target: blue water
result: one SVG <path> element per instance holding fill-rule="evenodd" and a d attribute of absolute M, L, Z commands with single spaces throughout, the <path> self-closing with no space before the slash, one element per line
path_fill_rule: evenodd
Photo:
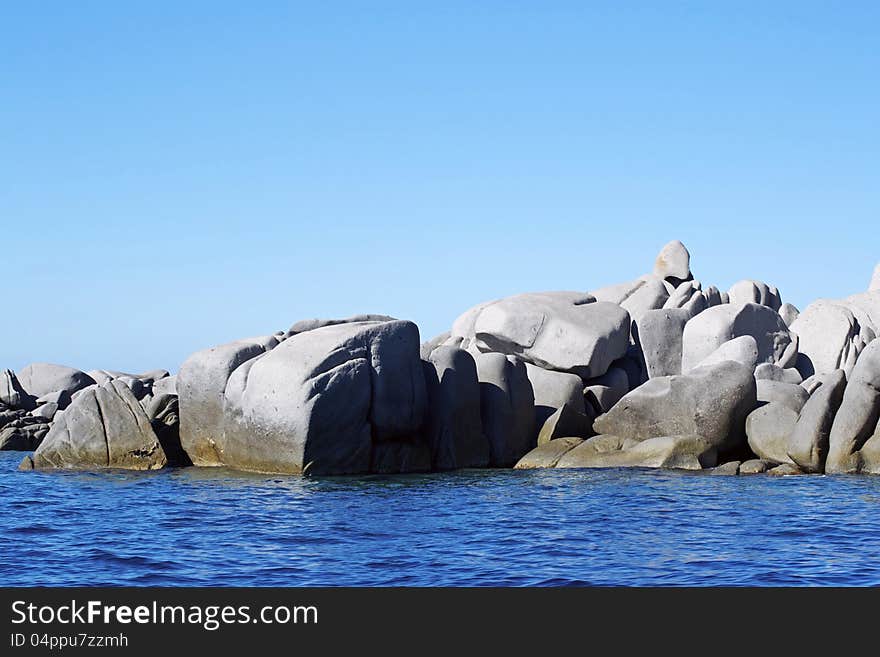
<path fill-rule="evenodd" d="M 416 476 L 307 479 L 194 468 L 146 473 L 40 473 L 15 471 L 23 454 L 0 452 L 0 585 L 240 585 L 245 586 L 352 585 L 879 585 L 880 577 L 880 477 L 722 477 L 664 471 L 605 470 L 482 471 Z"/>

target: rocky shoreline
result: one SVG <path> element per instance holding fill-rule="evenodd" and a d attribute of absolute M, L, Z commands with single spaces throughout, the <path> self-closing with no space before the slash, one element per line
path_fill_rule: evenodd
<path fill-rule="evenodd" d="M 585 293 L 565 291 L 523 294 L 482 304 L 463 313 L 448 332 L 422 344 L 416 324 L 381 315 L 298 322 L 288 330 L 205 349 L 189 357 L 174 376 L 165 370 L 136 374 L 99 370 L 87 372 L 43 362 L 0 374 L 0 449 L 28 451 L 20 469 L 132 469 L 223 466 L 251 472 L 319 475 L 445 471 L 466 468 L 680 468 L 722 474 L 880 474 L 880 304 L 880 265 L 867 291 L 839 300 L 820 299 L 799 313 L 771 284 L 745 279 L 724 292 L 693 279 L 689 252 L 679 241 L 664 246 L 649 273 L 627 282 Z"/>

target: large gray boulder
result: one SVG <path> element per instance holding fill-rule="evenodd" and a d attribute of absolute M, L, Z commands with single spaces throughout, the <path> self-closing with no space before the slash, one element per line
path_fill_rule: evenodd
<path fill-rule="evenodd" d="M 490 451 L 490 466 L 495 467 L 510 467 L 537 445 L 534 408 L 534 396 L 525 365 L 515 358 L 496 353 L 479 353 L 475 358 L 480 385 L 481 415 L 484 433 L 489 441 Z"/>
<path fill-rule="evenodd" d="M 862 460 L 859 451 L 876 430 L 880 419 L 880 340 L 875 340 L 862 352 L 853 370 L 843 396 L 842 403 L 834 420 L 829 438 L 829 449 L 825 469 L 826 473 L 856 473 L 861 470 Z"/>
<path fill-rule="evenodd" d="M 647 312 L 633 323 L 633 338 L 643 354 L 647 377 L 652 378 L 681 374 L 682 348 L 682 339 L 684 328 L 691 316 L 687 310 L 679 309 L 660 309 Z"/>
<path fill-rule="evenodd" d="M 89 389 L 77 398 L 53 426 L 33 455 L 22 462 L 22 469 L 50 469 L 55 468 L 88 469 L 117 468 L 135 470 L 151 470 L 163 467 L 167 462 L 166 454 L 144 411 L 128 387 L 118 381 L 112 381 Z"/>
<path fill-rule="evenodd" d="M 804 378 L 817 374 L 828 374 L 838 369 L 842 369 L 850 373 L 865 343 L 861 324 L 846 306 L 830 300 L 819 300 L 809 305 L 791 325 L 791 329 L 799 336 L 799 353 L 797 367 Z"/>
<path fill-rule="evenodd" d="M 805 473 L 822 473 L 824 469 L 829 446 L 829 438 L 834 419 L 841 404 L 846 386 L 846 378 L 843 370 L 837 370 L 823 378 L 821 385 L 813 392 L 801 411 L 797 422 L 787 444 L 787 453 L 791 458 Z"/>
<path fill-rule="evenodd" d="M 30 395 L 34 397 L 39 397 L 46 394 L 62 390 L 72 394 L 96 382 L 84 372 L 67 366 L 45 363 L 34 363 L 25 367 L 16 374 L 23 389 Z"/>
<path fill-rule="evenodd" d="M 439 346 L 432 350 L 429 359 L 423 364 L 427 389 L 427 418 L 425 432 L 431 452 L 431 465 L 434 470 L 486 467 L 490 461 L 489 443 L 483 432 L 480 410 L 480 386 L 473 357 L 466 351 L 452 347 Z"/>
<path fill-rule="evenodd" d="M 749 446 L 754 453 L 762 459 L 776 463 L 794 463 L 788 453 L 789 441 L 798 420 L 798 413 L 782 403 L 772 402 L 750 413 L 746 421 L 746 430 Z"/>
<path fill-rule="evenodd" d="M 624 355 L 629 344 L 630 320 L 627 311 L 615 304 L 603 302 L 592 302 L 593 296 L 570 292 L 523 294 L 481 306 L 477 312 L 469 311 L 454 324 L 452 336 L 474 341 L 480 351 L 513 355 L 524 361 L 545 369 L 569 372 L 588 378 L 604 374 L 613 361 Z"/>
<path fill-rule="evenodd" d="M 687 322 L 683 334 L 682 361 L 682 371 L 686 372 L 696 366 L 724 343 L 742 336 L 750 336 L 755 339 L 758 350 L 758 363 L 772 363 L 786 368 L 789 360 L 793 362 L 797 352 L 797 341 L 779 315 L 769 307 L 752 303 L 741 305 L 726 304 L 709 308 Z"/>
<path fill-rule="evenodd" d="M 698 470 L 716 465 L 717 461 L 717 451 L 714 445 L 699 435 L 664 436 L 652 438 L 634 443 L 629 443 L 617 436 L 600 435 L 589 439 L 563 454 L 558 460 L 555 467 L 560 468 L 605 468 L 628 467 L 663 468 Z"/>
<path fill-rule="evenodd" d="M 593 422 L 596 433 L 619 436 L 626 439 L 643 440 L 659 436 L 701 435 L 721 451 L 738 448 L 745 440 L 745 418 L 757 406 L 756 383 L 750 367 L 731 361 L 725 361 L 718 364 L 693 370 L 689 374 L 654 378 L 626 395 L 607 413 Z"/>
<path fill-rule="evenodd" d="M 659 278 L 677 281 L 684 281 L 691 278 L 690 263 L 690 255 L 684 244 L 676 240 L 668 243 L 662 248 L 655 261 L 653 274 Z"/>
<path fill-rule="evenodd" d="M 279 473 L 340 474 L 369 473 L 374 462 L 382 472 L 394 471 L 395 459 L 401 470 L 410 470 L 414 462 L 423 466 L 428 445 L 419 434 L 426 417 L 426 394 L 417 327 L 409 321 L 338 323 L 295 334 L 265 352 L 260 344 L 244 342 L 193 355 L 182 367 L 178 375 L 182 444 L 195 464 L 220 464 L 242 470 Z M 376 446 L 380 443 L 402 443 L 396 447 Z"/>

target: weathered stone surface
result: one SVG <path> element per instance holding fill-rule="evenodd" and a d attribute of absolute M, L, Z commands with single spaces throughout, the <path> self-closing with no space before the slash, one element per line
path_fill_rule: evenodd
<path fill-rule="evenodd" d="M 144 411 L 127 386 L 116 380 L 90 389 L 74 401 L 59 421 L 55 423 L 31 458 L 23 463 L 23 469 L 62 468 L 84 469 L 117 468 L 139 470 L 157 469 L 166 465 L 167 459 L 159 441 Z"/>
<path fill-rule="evenodd" d="M 424 360 L 429 360 L 432 352 L 438 347 L 445 344 L 450 339 L 451 335 L 451 331 L 447 331 L 436 336 L 430 340 L 421 344 L 420 349 L 420 357 Z M 460 339 L 458 344 L 448 346 L 460 346 Z"/>
<path fill-rule="evenodd" d="M 792 476 L 804 474 L 797 465 L 790 463 L 783 463 L 767 470 L 767 475 L 780 476 Z"/>
<path fill-rule="evenodd" d="M 799 354 L 796 366 L 804 378 L 817 374 L 826 374 L 842 368 L 847 374 L 851 373 L 857 359 L 865 343 L 862 326 L 850 309 L 837 302 L 826 300 L 819 300 L 809 305 L 803 313 L 791 324 L 791 328 L 799 337 Z"/>
<path fill-rule="evenodd" d="M 704 290 L 704 294 L 709 308 L 721 304 L 722 300 L 720 292 L 717 287 L 713 285 Z"/>
<path fill-rule="evenodd" d="M 789 303 L 783 303 L 778 312 L 787 326 L 791 327 L 800 315 L 800 311 L 796 307 Z"/>
<path fill-rule="evenodd" d="M 628 374 L 621 368 L 613 367 L 604 375 L 584 382 L 583 394 L 582 398 L 592 407 L 596 415 L 608 412 L 631 389 Z"/>
<path fill-rule="evenodd" d="M 19 381 L 23 389 L 31 396 L 37 397 L 60 390 L 64 390 L 71 394 L 88 386 L 95 383 L 93 379 L 83 372 L 70 367 L 46 363 L 33 363 L 23 368 L 17 375 Z"/>
<path fill-rule="evenodd" d="M 395 318 L 386 315 L 376 314 L 359 314 L 347 318 L 337 319 L 313 319 L 301 320 L 293 324 L 286 333 L 286 337 L 288 337 L 328 326 L 366 322 L 383 322 L 396 321 Z"/>
<path fill-rule="evenodd" d="M 780 403 L 792 409 L 795 413 L 799 413 L 809 399 L 809 395 L 803 387 L 797 384 L 786 383 L 782 382 L 765 380 L 757 380 L 757 397 L 759 404 Z"/>
<path fill-rule="evenodd" d="M 39 406 L 32 411 L 31 412 L 31 416 L 38 417 L 45 419 L 47 422 L 51 422 L 59 409 L 58 404 L 52 402 L 48 402 Z"/>
<path fill-rule="evenodd" d="M 854 368 L 843 396 L 842 402 L 834 421 L 829 438 L 829 450 L 825 469 L 826 473 L 855 473 L 861 469 L 861 458 L 858 452 L 875 431 L 880 419 L 880 340 L 875 340 L 863 351 Z"/>
<path fill-rule="evenodd" d="M 798 413 L 780 402 L 773 402 L 754 411 L 748 416 L 746 423 L 746 430 L 749 446 L 753 452 L 763 460 L 775 463 L 794 463 L 788 454 L 788 444 L 798 419 Z"/>
<path fill-rule="evenodd" d="M 676 279 L 682 281 L 691 278 L 690 263 L 690 255 L 687 249 L 681 242 L 676 240 L 670 242 L 664 246 L 656 258 L 653 272 L 658 278 L 667 279 Z"/>
<path fill-rule="evenodd" d="M 619 437 L 602 435 L 589 439 L 563 455 L 557 463 L 556 468 L 594 468 L 627 467 L 668 468 L 695 470 L 714 466 L 717 461 L 716 449 L 709 441 L 698 435 L 667 436 L 655 437 L 629 445 Z"/>
<path fill-rule="evenodd" d="M 173 375 L 155 381 L 152 385 L 152 394 L 157 397 L 166 394 L 173 395 L 177 395 L 177 376 Z"/>
<path fill-rule="evenodd" d="M 744 462 L 740 464 L 739 473 L 741 475 L 745 475 L 760 474 L 766 472 L 769 468 L 774 467 L 775 463 L 760 459 L 752 459 Z"/>
<path fill-rule="evenodd" d="M 467 331 L 471 325 L 471 310 L 456 321 L 451 335 L 473 340 L 481 352 L 494 352 L 515 356 L 524 361 L 545 369 L 569 372 L 588 378 L 604 374 L 614 360 L 624 355 L 629 344 L 630 322 L 628 313 L 616 304 L 592 301 L 593 297 L 575 292 L 550 292 L 519 295 L 481 306 L 473 317 L 472 332 Z"/>
<path fill-rule="evenodd" d="M 549 468 L 555 467 L 562 456 L 584 442 L 582 438 L 572 437 L 561 437 L 539 445 L 527 454 L 514 465 L 515 469 L 526 469 Z"/>
<path fill-rule="evenodd" d="M 635 321 L 641 317 L 647 312 L 656 309 L 662 309 L 669 297 L 669 295 L 662 281 L 658 279 L 647 279 L 642 285 L 623 301 L 619 304 L 629 312 L 631 319 Z"/>
<path fill-rule="evenodd" d="M 534 396 L 524 363 L 497 353 L 485 353 L 475 357 L 480 384 L 481 414 L 483 429 L 490 445 L 490 466 L 495 467 L 510 467 L 537 445 L 537 441 L 534 426 Z"/>
<path fill-rule="evenodd" d="M 15 426 L 7 426 L 0 430 L 0 451 L 31 451 L 37 449 L 50 429 L 50 425 L 45 422 L 31 424 L 15 423 Z"/>
<path fill-rule="evenodd" d="M 565 404 L 557 410 L 544 422 L 538 435 L 537 444 L 541 445 L 563 437 L 575 437 L 586 438 L 593 435 L 592 427 L 593 423 L 593 418 L 574 408 L 570 404 Z"/>
<path fill-rule="evenodd" d="M 681 374 L 682 336 L 686 324 L 691 317 L 688 311 L 680 309 L 661 309 L 647 312 L 635 322 L 633 329 L 633 337 L 643 354 L 647 377 L 652 378 Z"/>
<path fill-rule="evenodd" d="M 829 438 L 834 419 L 841 404 L 846 386 L 846 379 L 843 370 L 837 370 L 827 376 L 818 388 L 813 392 L 801 411 L 797 422 L 787 444 L 787 453 L 802 470 L 809 473 L 820 473 L 824 471 L 825 461 L 829 446 Z"/>
<path fill-rule="evenodd" d="M 599 433 L 641 440 L 659 436 L 682 435 L 701 435 L 722 451 L 740 446 L 745 440 L 745 418 L 757 405 L 755 380 L 749 367 L 730 361 L 725 361 L 716 365 L 693 370 L 689 374 L 655 378 L 629 393 L 608 413 L 594 421 L 594 430 Z"/>
<path fill-rule="evenodd" d="M 731 361 L 738 362 L 749 367 L 752 371 L 756 368 L 758 357 L 758 348 L 755 339 L 749 335 L 744 335 L 725 342 L 709 355 L 700 362 L 696 367 L 703 367 L 719 363 L 725 361 Z"/>
<path fill-rule="evenodd" d="M 776 287 L 772 286 L 760 281 L 746 279 L 738 282 L 732 286 L 728 292 L 729 303 L 733 305 L 743 305 L 750 303 L 762 305 L 770 308 L 775 311 L 779 311 L 781 307 L 781 297 Z"/>
<path fill-rule="evenodd" d="M 740 461 L 730 461 L 716 467 L 709 469 L 708 473 L 711 475 L 726 476 L 734 476 L 739 474 Z"/>
<path fill-rule="evenodd" d="M 619 305 L 623 303 L 645 285 L 647 278 L 640 278 L 633 280 L 611 285 L 591 291 L 589 295 L 597 301 L 612 303 Z"/>
<path fill-rule="evenodd" d="M 225 409 L 225 391 L 230 377 L 237 368 L 266 352 L 266 341 L 260 338 L 251 338 L 237 341 L 198 352 L 189 357 L 182 365 L 177 377 L 180 409 L 180 437 L 182 446 L 194 464 L 200 466 L 214 466 L 224 464 L 222 445 L 226 422 Z"/>
<path fill-rule="evenodd" d="M 880 425 L 879 425 L 873 436 L 867 440 L 860 451 L 861 473 L 880 475 Z"/>
<path fill-rule="evenodd" d="M 803 379 L 799 371 L 794 368 L 790 368 L 784 369 L 772 364 L 766 363 L 762 363 L 755 368 L 755 376 L 756 380 L 763 380 L 776 381 L 798 385 L 803 383 Z"/>
<path fill-rule="evenodd" d="M 428 413 L 425 431 L 431 455 L 430 461 L 434 470 L 449 470 L 487 466 L 490 460 L 489 443 L 483 432 L 480 410 L 480 386 L 473 357 L 465 351 L 454 347 L 439 346 L 432 350 L 429 359 L 424 365 L 428 404 Z"/>
<path fill-rule="evenodd" d="M 727 304 L 713 307 L 706 310 L 686 323 L 683 333 L 682 360 L 682 371 L 686 373 L 726 342 L 742 336 L 750 336 L 755 339 L 758 350 L 758 363 L 766 362 L 783 366 L 787 356 L 792 357 L 790 348 L 794 339 L 788 328 L 776 312 L 769 307 L 751 303 L 741 305 Z"/>
<path fill-rule="evenodd" d="M 533 391 L 535 412 L 535 432 L 539 431 L 544 423 L 552 414 L 565 405 L 582 414 L 586 413 L 582 379 L 573 374 L 548 370 L 526 363 L 526 372 Z"/>
<path fill-rule="evenodd" d="M 370 471 L 377 474 L 389 474 L 422 473 L 431 471 L 432 463 L 432 456 L 430 446 L 422 442 L 391 441 L 375 443 L 371 452 Z"/>

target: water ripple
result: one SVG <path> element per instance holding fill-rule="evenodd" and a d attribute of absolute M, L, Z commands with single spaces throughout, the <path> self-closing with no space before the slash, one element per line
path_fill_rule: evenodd
<path fill-rule="evenodd" d="M 0 492 L 6 509 L 0 521 L 0 585 L 268 586 L 317 585 L 496 586 L 673 585 L 877 585 L 880 581 L 880 562 L 870 557 L 880 552 L 880 477 L 712 477 L 689 473 L 641 471 L 472 471 L 417 476 L 307 479 L 234 473 L 223 469 L 191 469 L 141 473 L 23 473 L 16 470 L 21 455 L 0 452 Z M 28 554 L 28 568 L 21 568 L 22 549 Z"/>

